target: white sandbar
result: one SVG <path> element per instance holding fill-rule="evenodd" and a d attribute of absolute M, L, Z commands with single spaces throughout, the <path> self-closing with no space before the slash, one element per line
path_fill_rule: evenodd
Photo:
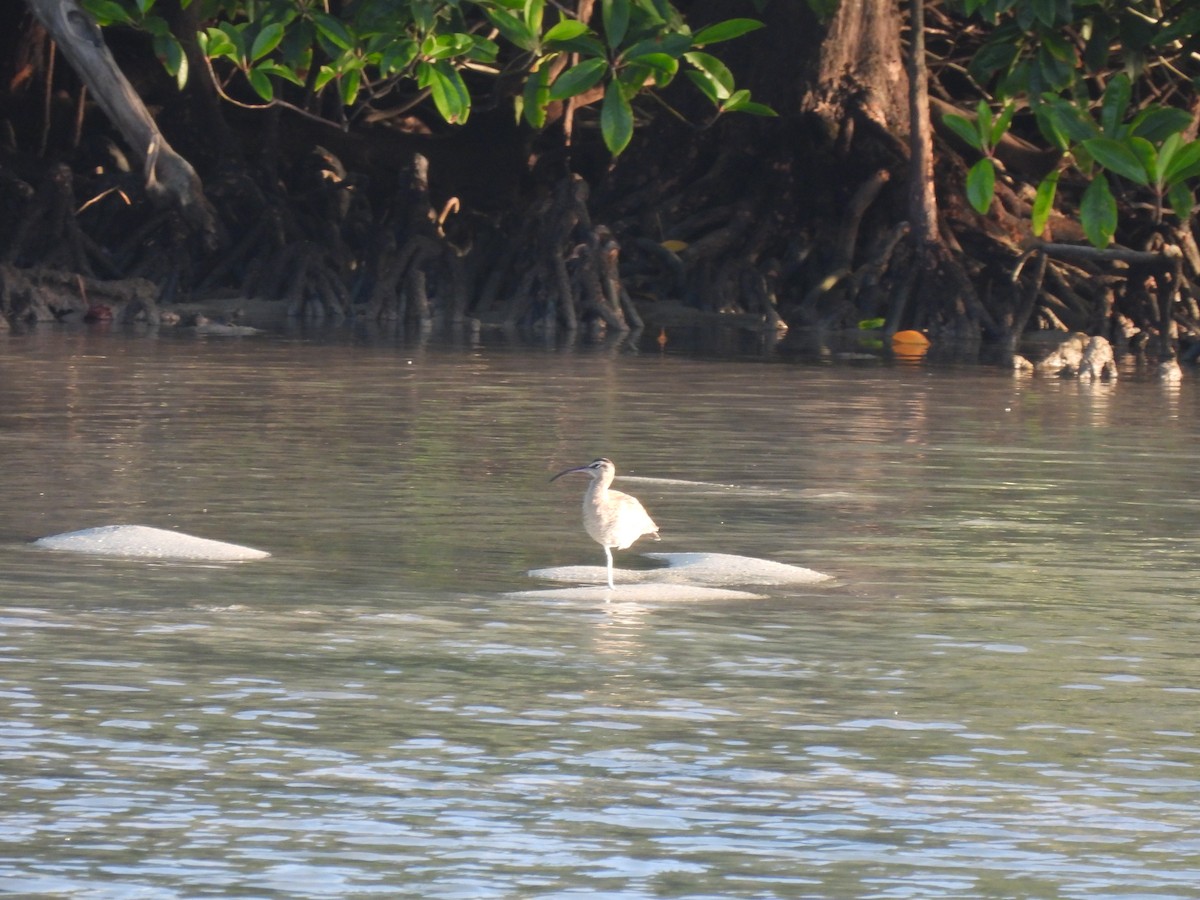
<path fill-rule="evenodd" d="M 702 592 L 733 585 L 777 585 L 816 584 L 830 580 L 831 576 L 809 569 L 762 559 L 719 553 L 649 553 L 644 556 L 665 562 L 667 567 L 648 570 L 614 569 L 615 594 L 642 590 L 661 598 L 673 588 L 681 588 L 698 596 Z M 557 582 L 598 585 L 578 588 L 574 590 L 601 592 L 595 596 L 610 592 L 605 583 L 607 570 L 601 566 L 564 566 L 532 570 L 529 576 Z M 740 599 L 757 596 L 738 591 L 730 591 Z M 564 595 L 563 591 L 555 590 L 556 597 Z M 632 595 L 627 599 L 643 599 Z M 528 595 L 541 592 L 522 592 Z"/>
<path fill-rule="evenodd" d="M 644 555 L 650 558 L 666 561 L 670 572 L 681 580 L 697 581 L 710 584 L 776 585 L 797 584 L 814 584 L 829 580 L 832 576 L 807 568 L 761 559 L 730 554 L 695 552 L 691 553 L 649 553 Z"/>
<path fill-rule="evenodd" d="M 92 528 L 40 538 L 32 543 L 38 548 L 94 555 L 143 558 L 212 561 L 229 561 L 259 559 L 271 556 L 266 551 L 147 526 L 133 525 L 112 525 Z"/>
<path fill-rule="evenodd" d="M 761 595 L 736 590 L 681 584 L 670 584 L 658 582 L 627 584 L 618 583 L 611 591 L 604 582 L 604 568 L 599 568 L 601 584 L 595 586 L 563 587 L 513 592 L 507 596 L 535 599 L 554 599 L 583 601 L 644 602 L 726 600 L 749 600 L 762 599 Z"/>

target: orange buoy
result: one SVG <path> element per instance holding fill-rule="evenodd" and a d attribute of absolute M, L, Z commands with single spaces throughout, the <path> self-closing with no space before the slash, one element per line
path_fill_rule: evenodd
<path fill-rule="evenodd" d="M 893 335 L 892 340 L 893 345 L 914 345 L 924 347 L 929 347 L 930 341 L 926 335 L 919 331 L 913 330 L 904 330 Z"/>

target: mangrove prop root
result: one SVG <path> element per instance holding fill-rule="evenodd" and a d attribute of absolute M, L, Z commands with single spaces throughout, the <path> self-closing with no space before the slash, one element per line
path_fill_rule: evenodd
<path fill-rule="evenodd" d="M 45 268 L 21 268 L 0 262 L 0 310 L 9 320 L 26 322 L 43 321 L 112 321 L 120 323 L 143 321 L 149 324 L 159 324 L 160 316 L 156 300 L 158 288 L 153 282 L 139 278 L 104 280 L 82 276 L 74 272 Z"/>

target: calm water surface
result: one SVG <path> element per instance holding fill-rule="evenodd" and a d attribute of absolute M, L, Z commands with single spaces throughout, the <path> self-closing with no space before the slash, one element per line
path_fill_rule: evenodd
<path fill-rule="evenodd" d="M 0 447 L 4 468 L 0 563 L 0 892 L 83 898 L 307 897 L 1186 898 L 1200 885 L 1200 608 L 1197 604 L 1198 389 L 1126 378 L 1113 385 L 1015 379 L 1001 370 L 698 360 L 653 351 L 464 349 L 64 334 L 46 331 L 0 344 Z M 664 543 L 640 549 L 739 553 L 815 568 L 836 577 L 821 587 L 760 588 L 757 601 L 600 604 L 511 596 L 540 586 L 529 569 L 604 561 L 577 521 L 582 481 L 546 483 L 550 473 L 608 454 L 663 528 Z M 80 558 L 29 549 L 33 537 L 107 523 L 141 523 L 266 548 L 272 559 L 239 565 L 188 565 Z M 617 554 L 618 566 L 649 568 L 638 547 Z"/>

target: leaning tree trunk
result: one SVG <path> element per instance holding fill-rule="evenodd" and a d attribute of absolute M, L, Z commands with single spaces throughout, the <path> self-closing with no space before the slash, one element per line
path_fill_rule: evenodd
<path fill-rule="evenodd" d="M 901 18 L 897 0 L 841 0 L 833 17 L 829 22 L 815 58 L 815 67 L 806 75 L 810 85 L 801 102 L 801 110 L 814 113 L 826 122 L 831 131 L 840 132 L 856 124 L 866 124 L 892 136 L 906 134 L 910 125 L 907 93 L 907 75 L 898 38 L 901 30 Z"/>
<path fill-rule="evenodd" d="M 152 195 L 175 204 L 190 224 L 210 235 L 215 232 L 215 216 L 203 192 L 200 181 L 191 165 L 169 145 L 143 103 L 117 65 L 96 24 L 75 0 L 27 0 L 29 8 L 55 41 L 106 114 L 144 164 L 148 191 Z"/>
<path fill-rule="evenodd" d="M 811 65 L 799 73 L 803 81 L 800 109 L 819 120 L 832 145 L 831 166 L 843 168 L 836 176 L 849 179 L 843 196 L 839 226 L 824 232 L 835 245 L 826 250 L 826 271 L 812 286 L 796 310 L 803 320 L 821 324 L 844 324 L 847 319 L 874 318 L 886 312 L 887 328 L 894 331 L 902 316 L 911 288 L 911 223 L 891 220 L 885 210 L 868 216 L 880 197 L 887 211 L 899 206 L 886 196 L 910 183 L 912 151 L 908 138 L 921 119 L 910 98 L 910 72 L 903 52 L 901 0 L 841 0 L 822 34 Z"/>

